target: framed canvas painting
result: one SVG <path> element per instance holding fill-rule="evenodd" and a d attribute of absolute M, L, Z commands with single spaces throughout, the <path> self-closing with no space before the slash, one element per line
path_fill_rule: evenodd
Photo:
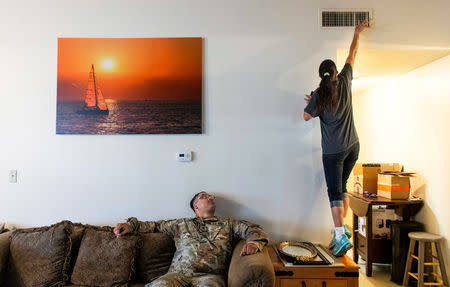
<path fill-rule="evenodd" d="M 202 134 L 202 38 L 58 38 L 57 101 L 56 134 Z"/>

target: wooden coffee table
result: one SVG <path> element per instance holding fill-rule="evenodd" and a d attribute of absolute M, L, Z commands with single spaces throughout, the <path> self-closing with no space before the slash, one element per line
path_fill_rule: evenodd
<path fill-rule="evenodd" d="M 359 271 L 359 266 L 348 257 L 346 255 L 338 258 L 340 262 L 345 265 L 340 267 L 318 266 L 285 267 L 274 248 L 274 246 L 269 246 L 268 249 L 275 272 L 276 278 L 275 287 L 358 287 Z"/>

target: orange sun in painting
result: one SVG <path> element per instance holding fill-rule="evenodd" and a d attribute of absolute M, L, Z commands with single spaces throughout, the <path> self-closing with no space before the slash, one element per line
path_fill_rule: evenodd
<path fill-rule="evenodd" d="M 201 100 L 202 88 L 202 38 L 58 38 L 58 101 L 82 101 L 88 86 L 89 74 L 93 64 L 95 68 L 96 79 L 105 99 L 118 100 Z"/>

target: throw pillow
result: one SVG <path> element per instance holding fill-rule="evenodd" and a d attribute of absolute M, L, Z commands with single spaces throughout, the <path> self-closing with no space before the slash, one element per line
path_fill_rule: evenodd
<path fill-rule="evenodd" d="M 68 270 L 68 274 L 72 274 L 74 266 L 75 265 L 78 254 L 79 249 L 84 233 L 86 226 L 80 223 L 73 223 L 73 230 L 71 234 L 71 242 L 72 244 L 71 249 L 70 262 Z"/>
<path fill-rule="evenodd" d="M 161 276 L 167 273 L 174 255 L 175 249 L 175 245 L 173 239 L 167 235 L 160 233 L 143 233 L 142 236 L 143 243 L 141 248 L 137 257 L 136 266 L 137 276 L 140 282 L 148 283 Z"/>
<path fill-rule="evenodd" d="M 70 259 L 71 241 L 70 237 L 72 225 L 68 220 L 48 227 L 25 229 L 17 229 L 12 234 L 10 244 L 10 255 L 7 278 L 8 286 L 42 287 L 53 286 L 64 286 L 68 278 L 67 269 Z"/>
<path fill-rule="evenodd" d="M 71 282 L 76 285 L 89 286 L 100 286 L 104 287 L 115 286 L 127 286 L 134 274 L 134 261 L 138 246 L 140 242 L 139 237 L 134 235 L 128 235 L 117 237 L 114 235 L 112 227 L 96 227 L 90 226 L 85 231 L 78 253 L 78 255 L 72 275 Z"/>

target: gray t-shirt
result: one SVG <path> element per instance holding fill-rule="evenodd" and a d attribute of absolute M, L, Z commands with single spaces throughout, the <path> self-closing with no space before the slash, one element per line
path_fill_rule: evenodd
<path fill-rule="evenodd" d="M 319 115 L 317 111 L 316 98 L 317 90 L 313 92 L 309 104 L 305 107 L 304 111 L 315 117 L 319 116 L 321 125 L 322 141 L 322 148 L 323 154 L 333 154 L 345 151 L 358 141 L 357 133 L 354 125 L 352 103 L 351 83 L 352 79 L 352 67 L 347 62 L 338 76 L 338 104 L 336 109 L 334 112 L 326 111 Z"/>

